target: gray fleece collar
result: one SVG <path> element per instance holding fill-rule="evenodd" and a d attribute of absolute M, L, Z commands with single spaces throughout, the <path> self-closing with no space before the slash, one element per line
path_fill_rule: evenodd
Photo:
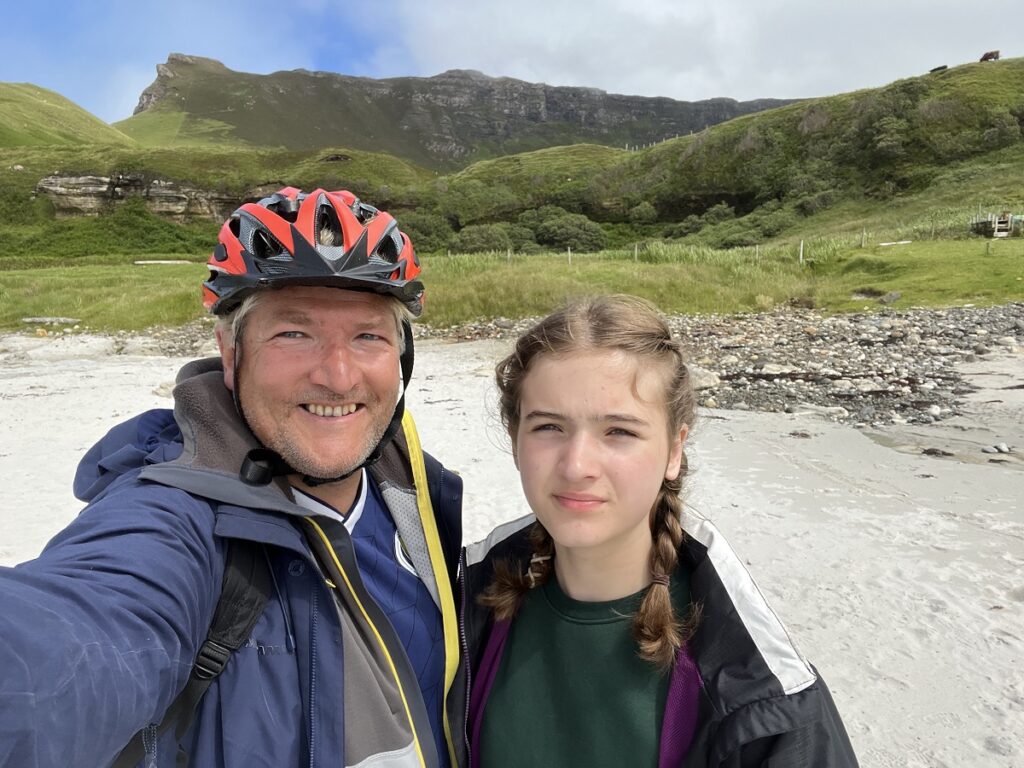
<path fill-rule="evenodd" d="M 239 416 L 230 391 L 224 385 L 221 358 L 213 357 L 190 362 L 180 370 L 173 394 L 175 402 L 174 415 L 183 437 L 183 451 L 177 460 L 144 468 L 139 477 L 217 501 L 249 508 L 270 510 L 304 517 L 304 511 L 294 504 L 290 486 L 284 477 L 277 477 L 269 485 L 248 485 L 240 479 L 239 472 L 248 451 L 262 447 Z"/>

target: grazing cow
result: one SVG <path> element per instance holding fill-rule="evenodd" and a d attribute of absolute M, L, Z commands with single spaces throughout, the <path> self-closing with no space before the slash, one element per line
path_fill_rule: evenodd
<path fill-rule="evenodd" d="M 993 61 L 999 60 L 1000 56 L 1000 52 L 997 50 L 984 53 L 980 59 L 980 62 Z"/>

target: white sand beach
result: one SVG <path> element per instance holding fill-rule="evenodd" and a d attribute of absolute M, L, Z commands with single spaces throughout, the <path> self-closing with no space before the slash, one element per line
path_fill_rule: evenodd
<path fill-rule="evenodd" d="M 865 432 L 810 416 L 705 409 L 687 447 L 692 468 L 688 502 L 722 528 L 803 651 L 828 681 L 863 766 L 962 766 L 1004 768 L 1024 765 L 1024 447 L 1024 389 L 1007 389 L 1024 383 L 1024 355 L 1016 352 L 964 365 L 963 372 L 980 390 L 965 397 L 964 415 L 930 426 L 880 428 Z M 0 517 L 0 566 L 31 558 L 81 507 L 69 490 L 78 459 L 110 426 L 146 408 L 170 406 L 169 392 L 182 359 L 117 353 L 110 338 L 1 336 L 0 341 L 0 471 L 6 486 Z M 415 380 L 408 399 L 426 448 L 464 476 L 467 541 L 482 537 L 491 527 L 525 512 L 515 471 L 495 416 L 492 366 L 508 344 L 494 341 L 454 342 L 418 341 Z M 1005 441 L 1012 453 L 991 455 L 980 448 Z M 952 455 L 923 455 L 925 447 Z"/>

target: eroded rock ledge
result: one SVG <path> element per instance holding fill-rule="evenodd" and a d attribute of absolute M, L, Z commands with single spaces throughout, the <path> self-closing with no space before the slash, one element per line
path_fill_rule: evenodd
<path fill-rule="evenodd" d="M 56 174 L 45 177 L 36 185 L 36 194 L 45 196 L 51 201 L 58 217 L 95 215 L 128 198 L 141 198 L 151 212 L 179 222 L 197 218 L 225 220 L 240 203 L 238 196 L 216 193 L 164 179 L 154 178 L 142 173 L 125 173 L 111 176 Z"/>

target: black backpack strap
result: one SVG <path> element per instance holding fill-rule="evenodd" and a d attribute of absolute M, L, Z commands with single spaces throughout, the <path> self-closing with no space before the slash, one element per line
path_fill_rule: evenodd
<path fill-rule="evenodd" d="M 228 541 L 222 591 L 207 636 L 196 657 L 193 668 L 185 687 L 166 711 L 160 725 L 143 728 L 123 749 L 111 768 L 134 768 L 146 754 L 146 742 L 151 743 L 173 726 L 178 740 L 184 737 L 194 717 L 197 705 L 212 683 L 225 667 L 232 654 L 247 641 L 269 598 L 273 584 L 268 557 L 262 545 L 242 540 Z"/>

